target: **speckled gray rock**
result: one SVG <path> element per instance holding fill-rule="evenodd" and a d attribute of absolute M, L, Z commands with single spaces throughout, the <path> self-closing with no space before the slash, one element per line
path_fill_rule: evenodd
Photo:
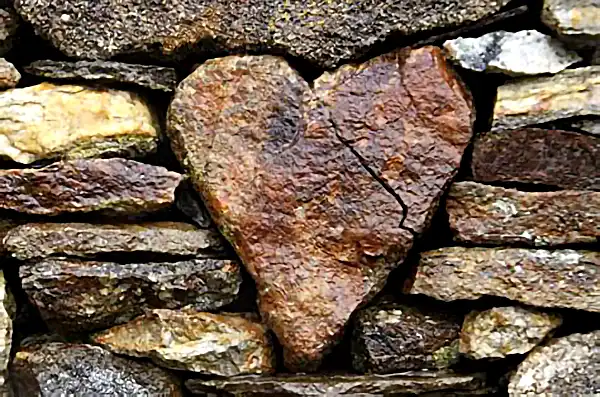
<path fill-rule="evenodd" d="M 501 358 L 514 354 L 524 354 L 530 351 L 545 338 L 553 330 L 562 324 L 561 316 L 541 312 L 536 310 L 513 306 L 499 307 L 480 312 L 472 312 L 465 317 L 460 336 L 460 352 L 472 359 Z"/>
<path fill-rule="evenodd" d="M 16 40 L 18 31 L 20 24 L 19 17 L 10 4 L 2 4 L 0 7 L 0 56 L 3 56 L 12 49 Z"/>
<path fill-rule="evenodd" d="M 597 45 L 600 41 L 600 1 L 596 0 L 544 0 L 544 4 L 542 14 L 542 19 L 545 24 L 555 31 L 565 39 L 578 43 Z"/>
<path fill-rule="evenodd" d="M 514 81 L 499 87 L 493 117 L 492 130 L 512 129 L 530 125 L 545 123 L 561 119 L 584 116 L 600 116 L 600 66 L 590 66 L 576 69 L 569 69 L 550 77 L 535 77 Z"/>
<path fill-rule="evenodd" d="M 387 303 L 382 305 L 362 310 L 357 316 L 355 321 L 352 342 L 352 356 L 354 369 L 360 372 L 379 373 L 403 372 L 408 370 L 439 369 L 448 367 L 458 361 L 458 339 L 462 321 L 462 317 L 450 312 L 442 306 L 424 306 L 400 305 Z"/>
<path fill-rule="evenodd" d="M 569 190 L 548 192 L 525 192 L 471 182 L 458 182 L 451 187 L 446 203 L 446 208 L 449 218 L 449 223 L 456 241 L 474 244 L 492 245 L 523 244 L 534 246 L 551 246 L 580 243 L 596 243 L 600 237 L 600 191 Z"/>
<path fill-rule="evenodd" d="M 214 259 L 198 259 L 169 263 L 126 264 L 59 259 L 53 260 L 48 259 L 32 265 L 22 265 L 19 271 L 24 289 L 30 300 L 39 310 L 43 318 L 52 329 L 60 333 L 70 333 L 105 328 L 128 321 L 149 309 L 156 308 L 176 309 L 184 307 L 190 307 L 199 310 L 213 310 L 232 302 L 237 295 L 241 282 L 240 268 L 234 261 Z"/>
<path fill-rule="evenodd" d="M 202 396 L 212 396 L 217 393 L 239 397 L 324 397 L 336 397 L 340 396 L 357 397 L 380 397 L 424 395 L 442 395 L 449 396 L 472 395 L 487 395 L 490 391 L 485 384 L 485 378 L 484 374 L 459 375 L 448 373 L 423 372 L 421 373 L 408 373 L 400 375 L 368 375 L 364 376 L 327 374 L 312 376 L 303 375 L 270 377 L 250 376 L 242 376 L 222 379 L 208 380 L 194 379 L 186 382 L 186 387 L 195 394 Z"/>
<path fill-rule="evenodd" d="M 481 72 L 498 72 L 510 75 L 531 75 L 551 73 L 557 73 L 565 69 L 569 66 L 582 60 L 575 52 L 569 50 L 558 40 L 534 30 L 525 30 L 514 33 L 503 31 L 492 32 L 477 38 L 462 38 L 446 41 L 444 47 L 450 59 L 464 68 Z"/>
<path fill-rule="evenodd" d="M 536 348 L 519 366 L 515 374 L 511 377 L 508 390 L 511 397 L 524 396 L 553 396 L 557 395 L 572 396 L 595 396 L 600 395 L 600 330 L 586 334 L 574 334 L 552 340 L 548 345 Z"/>
<path fill-rule="evenodd" d="M 4 58 L 0 58 L 0 89 L 6 89 L 15 87 L 20 81 L 21 75 L 13 64 L 5 60 Z"/>
<path fill-rule="evenodd" d="M 63 0 L 42 1 L 34 0 L 15 0 L 15 7 L 23 18 L 30 23 L 38 34 L 49 40 L 69 57 L 106 60 L 119 54 L 153 52 L 165 57 L 181 55 L 194 47 L 204 53 L 239 52 L 249 50 L 285 51 L 292 55 L 301 57 L 328 67 L 333 67 L 342 61 L 363 55 L 374 45 L 393 35 L 409 35 L 437 28 L 452 28 L 484 18 L 498 11 L 509 0 L 442 0 L 363 1 L 359 3 L 342 0 L 310 2 L 277 0 L 255 0 L 239 2 L 233 7 L 226 0 L 146 0 L 134 2 Z"/>
<path fill-rule="evenodd" d="M 600 313 L 600 279 L 597 272 L 600 267 L 600 252 L 567 250 L 548 251 L 544 250 L 452 247 L 422 253 L 416 276 L 406 282 L 404 289 L 412 294 L 424 294 L 439 300 L 450 301 L 463 299 L 474 300 L 486 295 L 503 297 L 534 306 L 570 308 Z"/>
<path fill-rule="evenodd" d="M 32 63 L 24 68 L 25 72 L 34 75 L 51 79 L 64 80 L 83 80 L 91 82 L 112 83 L 128 83 L 155 90 L 160 90 L 169 92 L 174 90 L 177 83 L 177 75 L 174 69 L 166 67 L 150 65 L 130 64 L 118 62 L 102 61 L 81 61 L 75 62 L 44 60 L 40 60 Z"/>
<path fill-rule="evenodd" d="M 150 358 L 160 366 L 168 368 L 218 376 L 236 376 L 242 374 L 261 374 L 274 372 L 274 354 L 266 328 L 258 322 L 247 319 L 240 315 L 229 314 L 219 315 L 188 310 L 177 311 L 162 309 L 156 309 L 150 311 L 132 321 L 92 335 L 92 341 L 117 354 Z"/>
<path fill-rule="evenodd" d="M 99 347 L 82 344 L 55 343 L 33 344 L 20 348 L 11 366 L 11 378 L 17 397 L 102 396 L 181 397 L 182 393 L 179 381 L 166 372 L 147 363 L 136 362 L 115 356 Z"/>
<path fill-rule="evenodd" d="M 101 254 L 131 254 L 134 259 L 136 254 L 155 254 L 179 257 L 214 257 L 223 256 L 223 243 L 217 230 L 199 229 L 187 223 L 171 222 L 155 222 L 138 224 L 100 224 L 78 223 L 35 223 L 18 226 L 9 231 L 4 239 L 4 247 L 15 259 L 24 260 L 53 256 L 90 257 Z"/>
<path fill-rule="evenodd" d="M 10 396 L 10 387 L 8 383 L 8 376 L 7 372 L 11 351 L 13 330 L 12 317 L 14 317 L 16 308 L 15 303 L 5 280 L 3 272 L 0 271 L 0 397 Z"/>
<path fill-rule="evenodd" d="M 594 135 L 600 135 L 600 118 L 595 119 L 586 119 L 575 121 L 569 123 L 572 128 Z"/>

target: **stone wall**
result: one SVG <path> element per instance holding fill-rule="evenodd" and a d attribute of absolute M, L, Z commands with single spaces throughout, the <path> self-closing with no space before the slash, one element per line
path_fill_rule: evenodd
<path fill-rule="evenodd" d="M 597 0 L 493 1 L 480 0 L 314 1 L 253 0 L 233 2 L 222 0 L 8 0 L 0 6 L 0 140 L 0 396 L 331 396 L 600 395 L 600 4 Z"/>

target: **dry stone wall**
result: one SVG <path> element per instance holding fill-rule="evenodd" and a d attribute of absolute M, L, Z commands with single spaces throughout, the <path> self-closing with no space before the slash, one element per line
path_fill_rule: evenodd
<path fill-rule="evenodd" d="M 467 396 L 600 395 L 600 17 L 598 0 L 288 1 L 278 0 L 224 1 L 0 0 L 0 127 L 0 397 L 71 396 Z"/>

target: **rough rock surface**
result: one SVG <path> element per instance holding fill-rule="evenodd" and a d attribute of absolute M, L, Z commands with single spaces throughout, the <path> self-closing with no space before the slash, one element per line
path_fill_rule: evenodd
<path fill-rule="evenodd" d="M 553 395 L 588 396 L 600 394 L 600 330 L 586 334 L 574 334 L 552 340 L 548 345 L 536 348 L 520 365 L 515 373 L 511 378 L 509 386 L 509 393 L 510 397 L 523 396 Z"/>
<path fill-rule="evenodd" d="M 462 328 L 460 338 L 460 352 L 473 359 L 502 358 L 514 354 L 526 354 L 547 337 L 550 332 L 562 324 L 561 316 L 545 313 L 535 310 L 509 306 L 493 308 L 482 312 L 473 312 L 466 316 Z"/>
<path fill-rule="evenodd" d="M 108 0 L 89 2 L 74 0 L 15 0 L 15 6 L 22 17 L 32 24 L 37 33 L 50 41 L 68 56 L 79 58 L 106 59 L 124 53 L 157 52 L 163 57 L 183 55 L 195 47 L 205 53 L 217 53 L 252 50 L 283 51 L 329 67 L 335 66 L 343 60 L 363 55 L 374 45 L 393 35 L 408 35 L 438 28 L 450 28 L 473 22 L 497 12 L 509 0 L 442 0 L 362 1 L 358 3 L 341 0 L 305 2 L 277 0 L 255 0 L 238 2 L 234 8 L 227 0 L 147 0 L 119 3 Z"/>
<path fill-rule="evenodd" d="M 112 82 L 134 84 L 142 87 L 170 92 L 173 91 L 177 83 L 177 75 L 175 70 L 171 68 L 151 65 L 130 64 L 118 62 L 102 61 L 85 61 L 71 62 L 63 61 L 41 60 L 32 63 L 24 68 L 27 73 L 38 76 L 52 79 L 65 80 L 86 80 L 91 82 L 112 83 Z"/>
<path fill-rule="evenodd" d="M 218 233 L 214 230 L 199 229 L 192 225 L 178 222 L 155 222 L 138 224 L 100 224 L 78 223 L 49 223 L 27 224 L 16 227 L 8 232 L 4 240 L 5 249 L 15 258 L 23 260 L 53 256 L 84 257 L 91 257 L 101 254 L 118 254 L 119 258 L 126 254 L 131 254 L 133 258 L 140 254 L 154 254 L 184 257 L 215 257 L 224 255 L 222 241 Z"/>
<path fill-rule="evenodd" d="M 550 246 L 583 243 L 596 243 L 600 237 L 600 192 L 592 191 L 525 192 L 480 184 L 473 182 L 459 182 L 451 187 L 446 204 L 450 225 L 456 241 L 487 245 L 497 245 L 516 244 L 536 246 Z"/>
<path fill-rule="evenodd" d="M 48 83 L 43 83 L 35 86 L 11 90 L 0 93 L 0 156 L 5 156 L 22 163 L 30 163 L 37 160 L 49 158 L 75 158 L 98 157 L 115 155 L 131 157 L 140 157 L 156 150 L 159 128 L 156 118 L 146 103 L 136 93 L 109 89 L 95 89 L 74 85 L 56 85 Z"/>
<path fill-rule="evenodd" d="M 218 315 L 193 311 L 178 311 L 155 309 L 128 323 L 115 327 L 92 336 L 92 341 L 117 354 L 139 357 L 149 357 L 160 366 L 172 369 L 190 371 L 208 375 L 227 376 L 236 376 L 242 374 L 258 374 L 274 372 L 274 356 L 266 328 L 257 322 L 249 320 L 239 315 Z"/>
<path fill-rule="evenodd" d="M 178 397 L 182 396 L 182 390 L 178 380 L 166 372 L 147 363 L 137 362 L 115 356 L 99 347 L 82 344 L 68 344 L 55 342 L 44 344 L 31 344 L 19 349 L 11 366 L 11 379 L 17 396 L 41 397 L 46 396 L 135 396 Z"/>
<path fill-rule="evenodd" d="M 3 56 L 12 49 L 15 41 L 20 23 L 19 17 L 10 4 L 2 4 L 0 8 L 0 56 Z"/>
<path fill-rule="evenodd" d="M 19 225 L 19 222 L 9 219 L 0 219 L 0 258 L 7 254 L 6 246 L 4 244 L 4 239 L 7 234 L 15 227 Z"/>
<path fill-rule="evenodd" d="M 471 166 L 474 180 L 482 182 L 511 182 L 534 183 L 567 189 L 600 190 L 600 137 L 594 137 L 574 132 L 530 128 L 517 130 L 490 132 L 479 137 L 475 141 Z"/>
<path fill-rule="evenodd" d="M 0 170 L 0 209 L 7 209 L 23 213 L 43 215 L 56 215 L 64 213 L 102 211 L 106 213 L 129 214 L 153 211 L 173 204 L 175 191 L 183 176 L 160 167 L 123 159 L 112 159 L 78 160 L 55 163 L 43 168 L 35 169 L 22 169 Z"/>
<path fill-rule="evenodd" d="M 512 82 L 499 87 L 493 116 L 492 130 L 513 129 L 525 126 L 544 123 L 565 118 L 593 115 L 600 116 L 600 65 L 563 71 L 555 76 L 524 79 Z"/>
<path fill-rule="evenodd" d="M 241 282 L 240 267 L 231 260 L 199 259 L 168 263 L 124 264 L 120 263 L 81 261 L 64 259 L 50 259 L 31 265 L 22 265 L 19 271 L 24 289 L 32 303 L 36 305 L 47 324 L 59 333 L 70 333 L 105 328 L 128 321 L 149 309 L 157 308 L 176 309 L 188 306 L 197 310 L 213 310 L 232 302 L 238 293 Z"/>
<path fill-rule="evenodd" d="M 7 378 L 7 371 L 11 352 L 13 329 L 12 318 L 15 313 L 15 304 L 9 290 L 3 273 L 0 271 L 0 396 L 10 396 L 9 386 Z"/>
<path fill-rule="evenodd" d="M 482 374 L 464 375 L 457 375 L 449 373 L 423 372 L 425 373 L 409 373 L 401 375 L 332 375 L 328 374 L 313 376 L 300 375 L 292 376 L 263 377 L 257 376 L 242 376 L 226 379 L 204 380 L 190 380 L 186 382 L 186 387 L 195 394 L 203 396 L 207 393 L 224 392 L 240 397 L 259 397 L 273 396 L 280 397 L 335 396 L 370 397 L 414 395 L 432 393 L 432 395 L 469 395 L 486 394 L 485 378 Z"/>
<path fill-rule="evenodd" d="M 586 119 L 575 121 L 570 124 L 571 128 L 574 128 L 581 131 L 594 135 L 600 135 L 600 118 L 595 119 Z"/>
<path fill-rule="evenodd" d="M 450 247 L 422 253 L 416 277 L 405 285 L 405 290 L 413 294 L 424 294 L 443 301 L 463 299 L 473 300 L 485 295 L 498 296 L 540 307 L 560 307 L 577 309 L 594 312 L 600 312 L 600 280 L 597 275 L 600 268 L 600 253 L 589 251 L 561 250 L 552 251 L 542 250 Z"/>
<path fill-rule="evenodd" d="M 440 306 L 426 307 L 421 306 L 385 304 L 363 310 L 358 314 L 354 327 L 352 343 L 353 368 L 360 372 L 383 373 L 403 372 L 409 370 L 416 370 L 446 368 L 458 361 L 458 340 L 462 321 L 462 317 L 452 313 Z"/>
<path fill-rule="evenodd" d="M 544 4 L 542 14 L 542 19 L 544 23 L 565 38 L 577 43 L 589 44 L 597 46 L 600 41 L 600 2 L 597 0 L 544 0 Z"/>
<path fill-rule="evenodd" d="M 180 85 L 169 112 L 168 127 L 176 154 L 188 169 L 215 222 L 234 247 L 256 282 L 263 317 L 282 343 L 287 364 L 290 369 L 312 369 L 341 334 L 345 323 L 355 308 L 379 290 L 390 272 L 405 256 L 412 243 L 414 233 L 421 233 L 426 228 L 446 186 L 455 174 L 472 133 L 473 112 L 470 98 L 455 75 L 449 70 L 439 48 L 428 47 L 417 50 L 404 50 L 377 57 L 362 65 L 348 65 L 333 73 L 326 73 L 315 81 L 313 90 L 282 58 L 269 56 L 227 57 L 206 62 Z"/>
<path fill-rule="evenodd" d="M 496 31 L 477 38 L 462 38 L 446 41 L 444 47 L 449 58 L 464 68 L 476 71 L 498 72 L 510 75 L 531 75 L 551 73 L 557 73 L 565 69 L 569 66 L 582 60 L 575 52 L 569 50 L 558 40 L 533 30 L 526 30 L 517 32 Z"/>
<path fill-rule="evenodd" d="M 0 89 L 6 89 L 15 87 L 20 81 L 21 75 L 13 64 L 7 61 L 3 58 L 0 58 Z"/>

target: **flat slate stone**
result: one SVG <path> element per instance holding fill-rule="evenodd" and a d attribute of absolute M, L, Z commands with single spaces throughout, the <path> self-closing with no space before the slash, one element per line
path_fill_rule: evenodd
<path fill-rule="evenodd" d="M 514 182 L 539 184 L 567 189 L 600 190 L 600 138 L 567 131 L 528 128 L 517 130 L 490 132 L 482 135 L 475 140 L 471 167 L 474 180 L 481 182 Z"/>
<path fill-rule="evenodd" d="M 541 18 L 544 23 L 563 37 L 562 38 L 576 43 L 597 46 L 600 41 L 600 3 L 596 0 L 544 0 Z"/>
<path fill-rule="evenodd" d="M 187 55 L 193 48 L 206 55 L 228 52 L 269 51 L 284 51 L 291 55 L 301 57 L 325 67 L 334 67 L 343 61 L 364 55 L 373 46 L 392 36 L 410 35 L 440 28 L 453 28 L 474 22 L 498 12 L 510 0 L 392 0 L 355 3 L 342 0 L 307 2 L 276 0 L 254 0 L 238 2 L 234 8 L 227 0 L 144 0 L 132 2 L 61 0 L 16 0 L 14 5 L 21 16 L 32 25 L 37 34 L 49 40 L 69 57 L 91 59 L 107 59 L 124 54 L 154 53 L 164 59 Z"/>
<path fill-rule="evenodd" d="M 14 88 L 19 82 L 21 78 L 21 75 L 13 64 L 7 61 L 3 58 L 0 58 L 0 89 L 5 89 Z"/>
<path fill-rule="evenodd" d="M 65 80 L 85 80 L 90 82 L 113 83 L 128 83 L 151 89 L 169 92 L 173 91 L 177 84 L 177 75 L 174 69 L 166 67 L 150 65 L 131 64 L 119 62 L 103 61 L 80 61 L 76 62 L 41 60 L 32 63 L 24 68 L 26 73 L 50 79 Z"/>
<path fill-rule="evenodd" d="M 550 74 L 557 73 L 565 69 L 569 66 L 583 60 L 574 51 L 570 51 L 558 40 L 534 30 L 525 30 L 517 32 L 497 31 L 475 38 L 460 38 L 444 42 L 444 49 L 451 60 L 466 69 L 482 72 L 496 72 L 514 76 L 525 75 Z"/>
<path fill-rule="evenodd" d="M 594 115 L 600 117 L 600 66 L 590 66 L 582 68 L 566 70 L 554 76 L 523 79 L 511 82 L 499 87 L 493 117 L 492 130 L 513 129 L 525 126 L 545 123 L 565 118 Z"/>
<path fill-rule="evenodd" d="M 313 370 L 331 346 L 339 339 L 352 312 L 382 288 L 390 271 L 402 262 L 416 234 L 422 233 L 428 226 L 442 194 L 459 167 L 464 150 L 472 135 L 473 110 L 469 95 L 447 65 L 439 49 L 428 47 L 416 50 L 403 50 L 377 57 L 361 65 L 350 65 L 316 79 L 313 90 L 282 58 L 267 56 L 229 57 L 207 61 L 179 85 L 168 116 L 168 130 L 175 151 L 183 165 L 187 167 L 214 220 L 234 248 L 256 282 L 263 318 L 282 344 L 288 369 Z"/>
<path fill-rule="evenodd" d="M 460 375 L 449 373 L 424 372 L 420 373 L 408 373 L 400 375 L 343 375 L 327 374 L 311 376 L 307 375 L 265 377 L 255 376 L 244 376 L 222 379 L 206 380 L 194 379 L 186 381 L 186 387 L 194 394 L 205 396 L 216 392 L 229 393 L 238 397 L 264 397 L 268 396 L 285 397 L 293 397 L 326 396 L 330 397 L 345 396 L 372 397 L 414 395 L 430 393 L 438 393 L 446 395 L 486 395 L 491 391 L 485 386 L 485 374 Z"/>
<path fill-rule="evenodd" d="M 0 93 L 0 155 L 22 163 L 29 163 L 43 159 L 65 159 L 118 156 L 123 157 L 142 157 L 155 151 L 160 131 L 156 116 L 145 101 L 138 95 L 131 92 L 102 88 L 93 88 L 75 85 L 56 85 L 48 83 L 43 83 L 38 85 L 24 88 L 15 89 Z"/>
<path fill-rule="evenodd" d="M 172 375 L 148 363 L 137 362 L 115 356 L 99 347 L 82 344 L 70 344 L 54 342 L 43 344 L 32 344 L 20 348 L 11 365 L 11 380 L 17 396 L 39 397 L 52 396 L 133 396 L 182 397 L 182 391 L 178 380 Z"/>
<path fill-rule="evenodd" d="M 75 160 L 55 163 L 39 169 L 20 169 L 0 170 L 0 209 L 13 210 L 21 213 L 41 215 L 57 215 L 65 213 L 81 213 L 99 211 L 109 214 L 133 214 L 154 211 L 172 204 L 175 199 L 175 190 L 182 179 L 182 175 L 169 171 L 165 168 L 117 158 L 109 159 Z"/>
<path fill-rule="evenodd" d="M 497 359 L 516 354 L 526 354 L 539 344 L 556 328 L 562 324 L 561 316 L 515 306 L 499 307 L 479 312 L 472 312 L 467 315 L 463 324 L 460 336 L 460 352 L 472 359 L 485 359 L 490 358 Z"/>
<path fill-rule="evenodd" d="M 458 340 L 463 318 L 440 305 L 406 305 L 388 303 L 362 310 L 358 314 L 353 328 L 352 345 L 353 368 L 360 373 L 391 373 L 412 370 L 441 369 L 449 367 L 457 362 L 459 357 Z"/>
<path fill-rule="evenodd" d="M 117 354 L 138 357 L 146 357 L 151 359 L 158 365 L 166 368 L 219 376 L 236 376 L 242 374 L 261 374 L 274 372 L 275 357 L 266 328 L 258 322 L 247 319 L 240 315 L 229 314 L 219 315 L 188 310 L 176 311 L 156 308 L 129 322 L 98 333 L 92 336 L 92 341 Z"/>
<path fill-rule="evenodd" d="M 463 299 L 474 300 L 486 295 L 503 297 L 535 306 L 570 308 L 600 313 L 600 279 L 598 275 L 600 268 L 600 253 L 591 251 L 557 250 L 553 251 L 529 249 L 505 248 L 474 248 L 452 247 L 422 253 L 416 276 L 405 285 L 405 291 L 414 294 L 423 294 L 444 301 L 451 301 Z"/>
<path fill-rule="evenodd" d="M 48 259 L 38 263 L 21 265 L 19 271 L 24 291 L 39 310 L 46 323 L 58 333 L 73 333 L 105 328 L 128 321 L 147 310 L 155 308 L 175 309 L 189 307 L 199 310 L 214 310 L 232 302 L 236 298 L 241 282 L 240 268 L 234 261 L 218 259 L 197 259 L 168 263 L 120 263 L 85 261 L 69 259 Z"/>
<path fill-rule="evenodd" d="M 536 348 L 519 366 L 516 372 L 512 375 L 508 389 L 510 397 L 526 396 L 553 395 L 588 396 L 600 394 L 600 330 L 586 334 L 574 334 L 552 340 L 547 345 Z"/>
<path fill-rule="evenodd" d="M 50 256 L 91 257 L 102 254 L 132 254 L 130 258 L 140 254 L 157 254 L 176 257 L 213 257 L 224 256 L 223 242 L 216 230 L 199 229 L 187 223 L 171 222 L 155 222 L 138 224 L 100 224 L 78 223 L 37 223 L 27 224 L 12 228 L 4 239 L 4 246 L 11 256 L 20 260 L 25 260 L 45 258 Z"/>
<path fill-rule="evenodd" d="M 577 191 L 571 190 L 548 192 L 525 192 L 471 182 L 458 182 L 451 187 L 446 204 L 446 209 L 449 216 L 449 222 L 456 241 L 474 244 L 493 245 L 518 244 L 536 246 L 553 246 L 569 244 L 597 243 L 600 236 L 600 192 L 592 191 Z"/>

